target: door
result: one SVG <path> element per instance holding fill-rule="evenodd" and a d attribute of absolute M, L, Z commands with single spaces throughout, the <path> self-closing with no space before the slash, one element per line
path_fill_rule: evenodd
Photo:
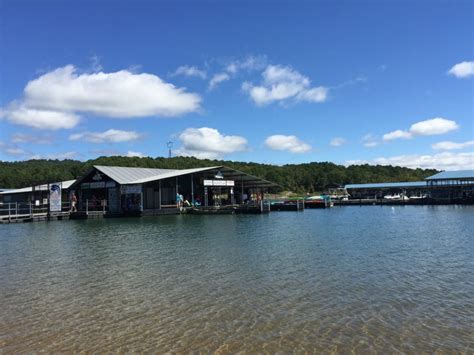
<path fill-rule="evenodd" d="M 109 211 L 113 213 L 117 213 L 119 211 L 118 194 L 117 188 L 109 188 L 108 191 L 108 197 Z"/>

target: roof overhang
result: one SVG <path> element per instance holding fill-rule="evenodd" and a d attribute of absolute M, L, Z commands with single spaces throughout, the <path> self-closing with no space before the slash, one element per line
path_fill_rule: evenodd
<path fill-rule="evenodd" d="M 141 184 L 172 178 L 193 174 L 208 173 L 206 172 L 220 171 L 228 179 L 234 179 L 237 183 L 242 182 L 246 187 L 255 188 L 281 188 L 281 186 L 269 181 L 226 166 L 216 166 L 200 168 L 186 169 L 179 170 L 163 169 L 130 168 L 124 167 L 115 167 L 95 166 L 90 169 L 81 177 L 77 179 L 73 186 L 78 186 L 86 178 L 96 170 L 107 176 L 111 179 L 122 185 Z M 139 177 L 140 173 L 148 173 L 147 177 Z"/>

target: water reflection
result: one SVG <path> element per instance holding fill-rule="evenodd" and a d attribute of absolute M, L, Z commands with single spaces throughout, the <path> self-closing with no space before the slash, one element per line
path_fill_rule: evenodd
<path fill-rule="evenodd" d="M 260 216 L 165 216 L 154 218 L 78 221 L 6 225 L 0 227 L 0 299 L 2 306 L 0 321 L 0 346 L 4 352 L 127 351 L 166 351 L 181 352 L 193 350 L 228 352 L 324 351 L 435 352 L 472 352 L 474 315 L 472 296 L 474 290 L 472 249 L 473 207 L 377 207 L 369 206 L 306 211 L 302 213 L 276 213 Z"/>

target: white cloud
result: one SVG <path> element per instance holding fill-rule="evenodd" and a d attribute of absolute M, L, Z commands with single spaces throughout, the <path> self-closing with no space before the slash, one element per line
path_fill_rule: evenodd
<path fill-rule="evenodd" d="M 455 121 L 450 120 L 442 118 L 434 118 L 427 120 L 423 121 L 413 124 L 410 128 L 410 133 L 414 135 L 435 135 L 444 134 L 458 129 L 459 127 Z"/>
<path fill-rule="evenodd" d="M 23 155 L 27 153 L 26 151 L 20 148 L 16 147 L 9 147 L 11 148 L 7 148 L 4 150 L 7 154 L 12 155 Z"/>
<path fill-rule="evenodd" d="M 76 152 L 72 151 L 68 151 L 70 152 L 59 153 L 55 153 L 43 155 L 38 154 L 32 155 L 28 158 L 31 159 L 35 159 L 37 160 L 42 159 L 59 160 L 72 159 L 76 159 L 80 154 Z"/>
<path fill-rule="evenodd" d="M 383 140 L 386 141 L 397 139 L 408 139 L 412 138 L 412 134 L 409 132 L 401 130 L 396 130 L 389 133 L 383 135 Z"/>
<path fill-rule="evenodd" d="M 207 77 L 207 73 L 205 71 L 198 68 L 194 66 L 189 66 L 185 65 L 177 68 L 175 72 L 171 76 L 182 75 L 190 77 L 195 77 L 199 78 L 204 79 Z"/>
<path fill-rule="evenodd" d="M 0 117 L 5 118 L 10 122 L 16 124 L 27 126 L 38 129 L 54 130 L 63 129 L 69 129 L 74 127 L 80 122 L 80 117 L 74 113 L 57 111 L 53 110 L 34 109 L 23 106 L 18 106 L 14 104 L 0 112 Z"/>
<path fill-rule="evenodd" d="M 372 148 L 378 146 L 379 144 L 377 137 L 372 134 L 368 133 L 370 134 L 366 134 L 362 139 L 363 145 L 368 148 Z"/>
<path fill-rule="evenodd" d="M 445 152 L 434 154 L 435 155 L 405 155 L 390 157 L 382 157 L 371 160 L 350 160 L 345 163 L 348 165 L 370 164 L 377 165 L 391 165 L 412 168 L 437 169 L 438 170 L 457 170 L 474 169 L 474 152 L 457 153 Z"/>
<path fill-rule="evenodd" d="M 209 82 L 208 89 L 211 90 L 215 89 L 219 84 L 230 79 L 230 78 L 229 74 L 225 73 L 218 73 L 213 76 Z"/>
<path fill-rule="evenodd" d="M 153 116 L 162 116 L 171 117 L 198 111 L 201 99 L 199 95 L 185 92 L 183 88 L 177 88 L 173 85 L 165 82 L 156 75 L 144 73 L 136 74 L 126 70 L 110 73 L 103 72 L 88 74 L 78 74 L 74 66 L 69 65 L 48 73 L 28 83 L 25 89 L 25 102 L 27 106 L 66 112 L 74 111 L 91 113 L 96 115 L 117 118 L 127 118 Z"/>
<path fill-rule="evenodd" d="M 331 138 L 330 145 L 333 146 L 337 147 L 342 145 L 346 143 L 347 142 L 346 139 L 345 139 L 341 137 L 336 137 L 332 139 Z"/>
<path fill-rule="evenodd" d="M 326 101 L 328 93 L 328 88 L 326 88 L 321 86 L 319 87 L 313 88 L 300 92 L 296 97 L 298 101 L 302 101 L 313 102 L 318 103 Z"/>
<path fill-rule="evenodd" d="M 7 144 L 1 141 L 0 142 L 0 152 L 10 156 L 14 156 L 18 158 L 24 156 L 31 154 L 31 153 L 13 144 Z"/>
<path fill-rule="evenodd" d="M 472 141 L 467 141 L 462 143 L 458 143 L 449 141 L 443 141 L 432 145 L 432 148 L 436 150 L 458 150 L 463 149 L 474 146 L 474 140 L 470 140 Z"/>
<path fill-rule="evenodd" d="M 20 133 L 16 133 L 12 135 L 11 140 L 14 143 L 26 143 L 45 144 L 51 144 L 53 141 L 53 137 L 48 135 L 31 135 Z"/>
<path fill-rule="evenodd" d="M 284 102 L 286 100 L 314 102 L 322 102 L 326 101 L 329 89 L 325 87 L 311 87 L 311 80 L 290 67 L 286 67 L 278 65 L 268 65 L 262 75 L 264 80 L 260 86 L 256 86 L 249 82 L 242 83 L 242 89 L 249 94 L 252 100 L 259 106 L 270 104 L 276 101 Z"/>
<path fill-rule="evenodd" d="M 265 141 L 265 145 L 270 149 L 275 150 L 288 151 L 292 153 L 305 153 L 311 150 L 312 148 L 310 145 L 302 141 L 293 135 L 273 135 L 268 137 Z"/>
<path fill-rule="evenodd" d="M 103 70 L 103 68 L 101 64 L 100 63 L 101 58 L 99 56 L 95 55 L 94 55 L 89 58 L 91 63 L 91 70 L 94 72 L 99 72 Z"/>
<path fill-rule="evenodd" d="M 119 151 L 112 149 L 95 149 L 97 150 L 92 150 L 88 152 L 91 153 L 91 154 L 101 156 L 119 156 L 124 155 L 119 152 Z"/>
<path fill-rule="evenodd" d="M 458 78 L 466 78 L 474 75 L 474 61 L 463 61 L 465 62 L 458 63 L 453 66 L 448 72 L 448 74 L 453 75 Z"/>
<path fill-rule="evenodd" d="M 250 55 L 245 58 L 246 59 L 233 61 L 228 64 L 225 69 L 228 72 L 235 75 L 238 71 L 243 70 L 251 71 L 252 70 L 261 70 L 266 66 L 267 60 L 266 56 L 262 55 L 254 56 Z"/>
<path fill-rule="evenodd" d="M 73 159 L 77 158 L 80 154 L 76 152 L 72 151 L 68 151 L 70 152 L 59 153 L 55 153 L 47 155 L 47 158 L 50 159 L 55 159 L 62 160 L 69 159 Z"/>
<path fill-rule="evenodd" d="M 144 154 L 140 152 L 132 151 L 128 151 L 126 155 L 128 157 L 140 157 L 140 158 L 144 157 Z"/>
<path fill-rule="evenodd" d="M 69 140 L 76 141 L 81 140 L 93 143 L 115 143 L 131 141 L 139 139 L 142 135 L 134 131 L 127 131 L 114 129 L 110 129 L 103 132 L 85 132 L 73 134 L 69 136 Z"/>
<path fill-rule="evenodd" d="M 40 129 L 69 129 L 77 125 L 80 119 L 77 113 L 83 112 L 95 115 L 116 118 L 129 118 L 153 116 L 159 116 L 172 117 L 198 111 L 200 107 L 201 97 L 196 94 L 187 92 L 182 88 L 178 88 L 155 75 L 146 73 L 138 74 L 126 70 L 110 73 L 99 72 L 78 74 L 76 68 L 71 64 L 47 73 L 29 82 L 24 89 L 24 99 L 19 103 L 12 103 L 7 108 L 2 110 L 1 115 L 11 122 Z"/>
<path fill-rule="evenodd" d="M 177 155 L 186 156 L 194 156 L 198 158 L 217 159 L 222 158 L 224 155 L 236 152 L 247 150 L 247 141 L 244 137 L 238 136 L 223 135 L 216 129 L 205 127 L 201 128 L 188 128 L 182 132 L 179 136 L 181 142 L 182 148 L 175 152 Z"/>
<path fill-rule="evenodd" d="M 341 89 L 350 86 L 362 83 L 364 83 L 368 82 L 368 78 L 365 76 L 359 75 L 361 76 L 358 76 L 353 79 L 348 80 L 341 83 L 337 85 L 329 87 L 331 88 L 329 89 Z"/>
<path fill-rule="evenodd" d="M 436 118 L 430 119 L 412 124 L 408 131 L 399 130 L 393 131 L 389 133 L 383 135 L 383 140 L 388 141 L 401 138 L 406 139 L 411 138 L 415 136 L 423 136 L 438 135 L 447 133 L 458 129 L 459 127 L 455 121 L 450 120 L 443 118 Z"/>

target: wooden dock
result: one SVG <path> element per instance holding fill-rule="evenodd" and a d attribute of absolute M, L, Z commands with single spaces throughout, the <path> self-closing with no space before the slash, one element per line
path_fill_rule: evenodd
<path fill-rule="evenodd" d="M 63 212 L 52 214 L 44 212 L 40 213 L 24 214 L 20 214 L 0 215 L 0 224 L 11 223 L 37 222 L 40 221 L 63 220 L 69 219 L 69 212 Z"/>

